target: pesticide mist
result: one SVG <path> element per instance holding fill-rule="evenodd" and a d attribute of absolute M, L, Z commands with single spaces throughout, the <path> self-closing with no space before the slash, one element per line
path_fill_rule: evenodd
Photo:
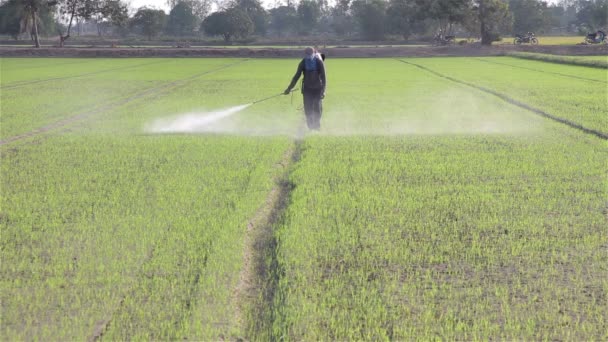
<path fill-rule="evenodd" d="M 392 99 L 384 102 L 362 101 L 355 107 L 347 101 L 338 100 L 326 106 L 321 122 L 321 131 L 310 134 L 329 136 L 372 135 L 372 136 L 471 134 L 529 134 L 539 130 L 543 121 L 511 107 L 497 103 L 493 98 L 457 89 L 449 89 L 433 93 L 431 100 L 421 101 L 415 98 L 403 99 Z M 254 110 L 248 110 L 240 115 L 235 115 L 253 105 L 248 104 L 210 111 L 195 111 L 156 119 L 146 126 L 145 130 L 151 134 L 178 133 L 223 134 L 249 136 L 290 136 L 301 138 L 309 133 L 304 121 L 305 116 L 299 104 L 287 106 L 274 103 L 270 110 L 264 107 L 258 107 Z"/>
<path fill-rule="evenodd" d="M 146 131 L 153 133 L 183 133 L 206 132 L 208 127 L 212 124 L 229 117 L 245 109 L 251 105 L 247 104 L 209 112 L 192 112 L 169 118 L 162 118 L 156 120 L 146 128 Z"/>

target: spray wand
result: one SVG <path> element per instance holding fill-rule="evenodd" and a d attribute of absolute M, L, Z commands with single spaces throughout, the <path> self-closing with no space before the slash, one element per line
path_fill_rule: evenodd
<path fill-rule="evenodd" d="M 283 92 L 279 94 L 278 94 L 265 98 L 258 100 L 255 101 L 250 103 L 251 105 L 263 102 L 280 96 L 285 95 Z M 290 93 L 294 93 L 293 92 L 298 90 L 298 88 L 290 90 Z"/>

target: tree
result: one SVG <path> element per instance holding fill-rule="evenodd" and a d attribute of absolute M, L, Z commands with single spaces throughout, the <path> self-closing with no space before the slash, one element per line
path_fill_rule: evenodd
<path fill-rule="evenodd" d="M 150 41 L 155 36 L 156 36 L 163 31 L 166 23 L 166 15 L 164 11 L 156 9 L 145 7 L 140 7 L 133 17 L 131 21 L 131 26 L 139 29 L 143 34 L 147 36 Z"/>
<path fill-rule="evenodd" d="M 267 31 L 269 18 L 267 11 L 263 7 L 260 0 L 233 0 L 230 8 L 237 8 L 241 10 L 246 13 L 254 24 L 254 33 L 261 35 L 265 35 Z"/>
<path fill-rule="evenodd" d="M 40 18 L 40 13 L 45 10 L 48 11 L 57 4 L 57 1 L 51 0 L 17 0 L 18 8 L 18 12 L 20 16 L 20 32 L 30 32 L 34 38 L 36 48 L 40 48 L 38 26 Z"/>
<path fill-rule="evenodd" d="M 469 0 L 435 0 L 428 2 L 427 9 L 429 17 L 439 22 L 439 30 L 445 34 L 451 34 L 453 30 L 454 24 L 458 24 L 464 21 L 468 11 L 469 5 Z"/>
<path fill-rule="evenodd" d="M 516 33 L 535 32 L 550 24 L 550 17 L 546 2 L 535 0 L 509 0 L 509 10 L 511 11 L 513 18 L 513 32 Z"/>
<path fill-rule="evenodd" d="M 594 31 L 602 28 L 606 28 L 608 20 L 608 0 L 577 0 L 575 4 L 577 8 L 576 19 L 577 26 L 588 31 Z"/>
<path fill-rule="evenodd" d="M 386 32 L 386 11 L 387 3 L 382 0 L 355 0 L 352 5 L 353 16 L 359 27 L 363 36 L 369 39 L 383 39 Z"/>
<path fill-rule="evenodd" d="M 176 6 L 172 9 L 169 15 L 167 27 L 167 31 L 172 34 L 179 36 L 191 34 L 197 24 L 197 17 L 194 15 L 190 6 L 187 2 L 178 2 Z"/>
<path fill-rule="evenodd" d="M 414 1 L 406 0 L 391 0 L 387 12 L 387 17 L 388 29 L 390 33 L 401 35 L 406 41 L 414 29 L 417 18 L 418 9 L 416 4 Z"/>
<path fill-rule="evenodd" d="M 65 41 L 70 37 L 72 25 L 75 18 L 79 17 L 87 19 L 96 11 L 97 3 L 91 0 L 61 0 L 58 2 L 59 8 L 59 13 L 62 18 L 68 23 L 66 27 L 65 32 L 60 29 L 59 36 L 60 41 L 59 44 L 61 48 L 65 45 Z"/>
<path fill-rule="evenodd" d="M 297 12 L 294 7 L 286 6 L 280 6 L 270 10 L 270 28 L 276 32 L 279 37 L 284 33 L 293 32 L 297 27 Z"/>
<path fill-rule="evenodd" d="M 347 35 L 353 32 L 354 28 L 354 21 L 350 9 L 350 0 L 340 0 L 336 2 L 336 4 L 330 11 L 330 15 L 332 19 L 331 24 L 333 31 L 339 35 Z"/>
<path fill-rule="evenodd" d="M 236 8 L 232 8 L 227 10 L 213 13 L 204 20 L 201 25 L 201 29 L 207 34 L 213 36 L 222 36 L 226 42 L 230 42 L 234 38 L 246 38 L 254 31 L 254 24 L 246 13 L 240 9 Z"/>
<path fill-rule="evenodd" d="M 167 5 L 172 9 L 176 7 L 178 3 L 186 3 L 191 9 L 193 14 L 197 17 L 198 21 L 197 25 L 205 19 L 209 13 L 212 6 L 213 0 L 166 0 Z"/>
<path fill-rule="evenodd" d="M 21 15 L 22 17 L 21 9 L 19 5 L 16 0 L 11 0 L 5 2 L 0 5 L 0 34 L 6 34 L 12 36 L 16 41 L 21 33 Z"/>
<path fill-rule="evenodd" d="M 60 29 L 60 46 L 63 47 L 66 40 L 70 37 L 71 33 L 72 25 L 74 21 L 94 19 L 97 26 L 98 34 L 102 35 L 102 26 L 109 25 L 113 25 L 122 26 L 126 25 L 128 18 L 128 7 L 120 0 L 58 0 L 59 9 L 59 13 L 62 18 L 67 24 L 64 31 Z"/>
<path fill-rule="evenodd" d="M 103 0 L 98 8 L 98 15 L 97 19 L 98 27 L 98 32 L 100 36 L 102 32 L 101 26 L 114 26 L 119 28 L 123 28 L 127 25 L 129 17 L 128 16 L 128 6 L 123 1 L 119 0 Z"/>
<path fill-rule="evenodd" d="M 508 8 L 508 4 L 500 0 L 474 0 L 474 12 L 480 25 L 481 43 L 483 45 L 491 45 L 493 41 L 498 41 L 500 38 L 500 32 L 507 32 L 510 30 L 512 23 L 512 18 Z"/>
<path fill-rule="evenodd" d="M 304 35 L 308 35 L 314 30 L 318 22 L 319 18 L 321 14 L 321 10 L 318 4 L 311 0 L 302 0 L 297 8 L 297 13 L 298 19 L 300 26 L 300 33 Z"/>

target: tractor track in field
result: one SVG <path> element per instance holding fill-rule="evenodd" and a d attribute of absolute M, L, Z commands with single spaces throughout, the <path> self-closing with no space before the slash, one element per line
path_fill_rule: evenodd
<path fill-rule="evenodd" d="M 478 58 L 473 58 L 473 59 L 487 63 L 492 64 L 507 66 L 514 68 L 522 69 L 548 74 L 561 76 L 575 79 L 605 84 L 608 82 L 605 81 L 576 76 L 574 75 L 562 74 L 562 73 L 546 71 L 521 66 L 511 65 L 511 64 L 494 61 Z"/>
<path fill-rule="evenodd" d="M 261 332 L 269 330 L 275 319 L 273 307 L 276 291 L 282 272 L 277 258 L 278 242 L 274 233 L 274 228 L 279 224 L 290 201 L 291 193 L 295 186 L 288 179 L 294 164 L 300 160 L 302 149 L 302 142 L 300 133 L 303 129 L 298 129 L 298 135 L 293 144 L 283 155 L 278 165 L 283 171 L 274 178 L 275 185 L 268 194 L 263 205 L 259 208 L 248 222 L 244 239 L 243 264 L 234 293 L 232 301 L 235 309 L 234 316 L 234 324 L 241 333 L 250 336 L 236 336 L 236 340 L 247 340 L 256 339 L 255 336 Z"/>
<path fill-rule="evenodd" d="M 0 140 L 0 146 L 4 145 L 27 138 L 34 137 L 52 130 L 64 127 L 70 124 L 84 119 L 92 115 L 113 109 L 153 94 L 160 94 L 170 89 L 174 89 L 202 76 L 220 71 L 233 66 L 246 62 L 247 59 L 233 63 L 224 65 L 217 68 L 205 71 L 186 78 L 167 83 L 161 85 L 146 89 L 129 97 L 121 99 L 94 109 L 83 112 L 75 115 L 49 124 L 31 131 L 20 134 Z"/>
<path fill-rule="evenodd" d="M 52 81 L 70 79 L 99 74 L 110 72 L 151 65 L 165 63 L 169 60 L 160 60 L 162 61 L 157 61 L 127 66 L 102 70 L 86 73 L 74 75 L 65 76 L 57 77 L 35 80 L 30 81 L 18 82 L 12 84 L 8 84 L 0 87 L 1 90 L 12 89 L 18 88 L 35 84 L 44 83 Z"/>
<path fill-rule="evenodd" d="M 531 106 L 499 92 L 468 82 L 464 81 L 442 74 L 431 69 L 415 63 L 409 62 L 400 59 L 396 59 L 405 64 L 411 65 L 439 77 L 456 83 L 465 85 L 484 92 L 495 96 L 509 103 L 534 113 L 541 116 L 566 125 L 570 127 L 595 136 L 608 141 L 608 134 L 597 130 L 586 127 L 574 122 L 552 114 Z"/>

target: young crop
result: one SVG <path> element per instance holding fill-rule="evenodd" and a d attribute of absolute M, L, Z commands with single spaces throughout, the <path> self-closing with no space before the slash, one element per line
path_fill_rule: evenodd
<path fill-rule="evenodd" d="M 298 60 L 161 59 L 157 60 L 2 59 L 2 140 L 30 132 L 27 137 L 0 144 L 0 248 L 1 340 L 207 340 L 234 339 L 269 340 L 436 340 L 606 340 L 607 292 L 605 141 L 512 105 L 493 95 L 393 59 L 327 59 L 328 85 L 320 132 L 305 133 L 299 93 L 259 103 L 188 134 L 158 134 L 148 129 L 151 123 L 188 115 L 205 117 L 209 112 L 247 104 L 278 93 L 288 84 Z M 498 58 L 440 58 L 407 60 L 453 77 L 511 96 L 526 104 L 605 132 L 605 77 L 595 69 L 502 57 Z M 74 116 L 78 118 L 48 130 L 40 129 Z M 264 229 L 265 241 L 256 240 L 256 229 Z"/>

